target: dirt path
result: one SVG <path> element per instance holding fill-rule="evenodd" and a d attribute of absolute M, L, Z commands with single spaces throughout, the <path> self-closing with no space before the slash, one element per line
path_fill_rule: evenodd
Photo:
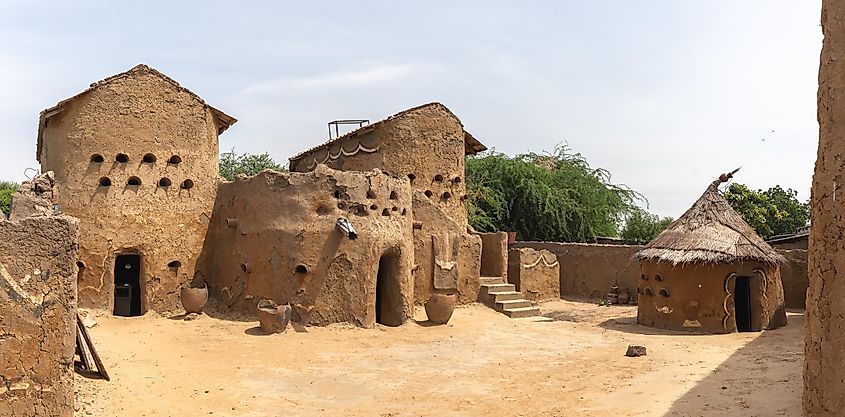
<path fill-rule="evenodd" d="M 224 320 L 205 316 L 193 321 L 174 320 L 153 315 L 131 319 L 98 315 L 98 325 L 89 329 L 113 379 L 109 382 L 76 377 L 80 415 L 111 416 L 452 416 L 721 416 L 799 416 L 803 349 L 803 315 L 790 315 L 789 327 L 766 333 L 710 336 L 659 333 L 633 324 L 636 310 L 630 307 L 598 307 L 592 304 L 558 301 L 543 305 L 544 318 L 511 320 L 479 304 L 457 309 L 449 325 L 430 327 L 412 323 L 396 328 L 361 329 L 344 326 L 308 328 L 306 333 L 289 332 L 266 337 L 254 328 L 258 323 Z M 622 356 L 629 343 L 646 345 L 649 355 L 638 359 Z"/>

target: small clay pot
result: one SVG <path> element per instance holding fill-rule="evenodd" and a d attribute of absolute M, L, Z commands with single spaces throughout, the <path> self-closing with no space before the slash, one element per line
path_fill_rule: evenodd
<path fill-rule="evenodd" d="M 201 287 L 195 287 L 185 286 L 181 288 L 180 295 L 180 300 L 187 314 L 194 313 L 198 314 L 202 312 L 208 300 L 208 288 L 204 285 Z"/>
<path fill-rule="evenodd" d="M 265 299 L 258 303 L 257 309 L 257 313 L 262 330 L 267 334 L 280 333 L 285 331 L 292 315 L 292 307 L 288 304 L 280 306 L 271 300 Z"/>
<path fill-rule="evenodd" d="M 434 293 L 425 305 L 425 310 L 429 321 L 439 324 L 447 324 L 453 313 L 456 302 L 456 294 L 440 294 Z"/>

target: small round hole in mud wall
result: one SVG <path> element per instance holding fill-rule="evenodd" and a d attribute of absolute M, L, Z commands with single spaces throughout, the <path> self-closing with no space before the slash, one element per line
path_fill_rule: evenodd
<path fill-rule="evenodd" d="M 433 194 L 432 191 L 428 190 L 426 190 L 425 193 L 426 196 L 430 198 Z"/>
<path fill-rule="evenodd" d="M 395 191 L 391 191 L 390 194 L 389 198 L 392 200 L 394 200 L 398 199 L 398 195 Z"/>
<path fill-rule="evenodd" d="M 247 272 L 247 273 L 251 272 L 251 269 L 247 263 L 241 263 L 240 266 L 243 272 Z"/>
<path fill-rule="evenodd" d="M 659 294 L 664 297 L 667 297 L 667 299 L 670 295 L 669 289 L 663 288 L 659 290 Z"/>
<path fill-rule="evenodd" d="M 648 280 L 647 276 L 645 274 L 641 274 L 641 280 Z"/>
<path fill-rule="evenodd" d="M 444 192 L 441 196 L 443 199 L 447 199 L 451 198 L 451 193 L 447 191 L 448 192 Z"/>
<path fill-rule="evenodd" d="M 183 189 L 190 189 L 194 187 L 194 183 L 192 180 L 188 179 L 185 179 L 181 185 L 182 190 Z"/>
<path fill-rule="evenodd" d="M 325 215 L 329 213 L 329 209 L 326 207 L 322 205 L 317 208 L 316 213 L 319 215 Z"/>
<path fill-rule="evenodd" d="M 335 190 L 333 194 L 333 197 L 336 199 L 340 199 L 341 197 L 340 192 L 337 190 Z"/>
<path fill-rule="evenodd" d="M 653 292 L 651 288 L 647 288 L 644 290 L 644 294 L 647 296 L 653 296 Z"/>
<path fill-rule="evenodd" d="M 398 207 L 394 206 L 390 209 L 393 211 L 398 211 Z"/>
<path fill-rule="evenodd" d="M 415 179 L 416 179 L 416 175 L 412 173 L 410 173 L 406 176 L 409 178 L 411 184 L 413 184 Z"/>
<path fill-rule="evenodd" d="M 115 160 L 117 163 L 124 164 L 129 162 L 129 158 L 128 155 L 121 153 L 120 153 L 116 155 Z"/>
<path fill-rule="evenodd" d="M 300 264 L 295 267 L 295 273 L 302 274 L 306 274 L 308 271 L 307 267 L 304 265 L 302 264 Z"/>
<path fill-rule="evenodd" d="M 148 153 L 143 156 L 142 161 L 144 163 L 150 164 L 155 163 L 157 159 L 155 155 L 151 153 Z"/>
<path fill-rule="evenodd" d="M 76 264 L 78 268 L 79 269 L 81 270 L 86 268 L 86 265 L 81 261 L 77 261 Z"/>
<path fill-rule="evenodd" d="M 104 162 L 104 158 L 102 155 L 98 154 L 93 154 L 90 158 L 90 162 L 95 163 L 102 163 Z"/>
<path fill-rule="evenodd" d="M 407 214 L 407 209 L 405 208 L 403 208 L 401 214 L 402 216 L 403 214 L 403 216 Z"/>
<path fill-rule="evenodd" d="M 98 182 L 99 186 L 104 187 L 108 187 L 112 185 L 110 178 L 106 177 L 101 177 Z"/>
<path fill-rule="evenodd" d="M 663 277 L 659 274 L 656 274 L 654 279 L 659 282 L 662 282 L 663 281 Z"/>
<path fill-rule="evenodd" d="M 162 187 L 168 187 L 172 185 L 172 181 L 168 178 L 164 177 L 166 178 L 161 178 L 158 183 L 159 186 Z"/>
<path fill-rule="evenodd" d="M 390 210 L 386 208 L 382 210 L 382 216 L 390 216 Z"/>
<path fill-rule="evenodd" d="M 434 176 L 434 181 L 437 182 L 442 182 L 444 178 L 443 175 L 439 174 L 438 174 Z"/>
<path fill-rule="evenodd" d="M 456 184 L 460 183 L 462 180 L 460 176 L 458 176 L 453 179 L 453 183 Z"/>
<path fill-rule="evenodd" d="M 369 189 L 366 194 L 367 198 L 370 199 L 376 199 L 377 197 L 375 193 L 372 189 Z"/>
<path fill-rule="evenodd" d="M 374 211 L 378 209 L 378 206 L 374 204 L 370 206 L 370 210 L 373 210 Z"/>
<path fill-rule="evenodd" d="M 140 178 L 135 176 L 131 177 L 130 177 L 127 182 L 127 185 L 132 186 L 137 186 L 141 185 L 142 182 Z"/>
<path fill-rule="evenodd" d="M 180 156 L 176 155 L 172 155 L 168 160 L 168 164 L 173 165 L 177 165 L 181 163 L 182 162 L 182 158 Z"/>
<path fill-rule="evenodd" d="M 169 269 L 174 270 L 179 269 L 181 266 L 181 262 L 178 260 L 174 260 L 170 262 L 167 265 Z"/>

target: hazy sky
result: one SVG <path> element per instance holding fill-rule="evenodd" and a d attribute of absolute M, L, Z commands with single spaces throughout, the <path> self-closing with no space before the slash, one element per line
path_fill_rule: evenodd
<path fill-rule="evenodd" d="M 34 157 L 38 112 L 85 89 L 91 83 L 143 62 L 165 73 L 240 121 L 221 137 L 221 149 L 255 153 L 268 151 L 278 162 L 327 138 L 326 122 L 341 118 L 380 119 L 406 108 L 432 101 L 442 102 L 460 117 L 467 130 L 489 147 L 508 154 L 550 150 L 562 142 L 586 156 L 592 165 L 610 170 L 614 182 L 625 184 L 647 196 L 652 212 L 678 217 L 719 173 L 742 165 L 737 180 L 759 189 L 778 184 L 798 190 L 801 199 L 808 199 L 817 143 L 816 94 L 821 35 L 819 0 L 510 1 L 375 1 L 283 2 L 149 1 L 126 3 L 95 1 L 37 2 L 0 0 L 0 179 L 22 180 L 25 167 L 38 167 Z"/>

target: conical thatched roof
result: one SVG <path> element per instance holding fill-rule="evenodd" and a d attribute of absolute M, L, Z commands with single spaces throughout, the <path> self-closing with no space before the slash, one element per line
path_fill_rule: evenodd
<path fill-rule="evenodd" d="M 731 177 L 727 174 L 709 185 L 701 197 L 679 218 L 672 223 L 653 240 L 634 256 L 640 260 L 668 262 L 673 264 L 692 263 L 698 264 L 731 263 L 739 261 L 754 261 L 769 264 L 777 264 L 786 261 L 754 231 L 729 204 L 718 189 L 720 183 Z"/>

